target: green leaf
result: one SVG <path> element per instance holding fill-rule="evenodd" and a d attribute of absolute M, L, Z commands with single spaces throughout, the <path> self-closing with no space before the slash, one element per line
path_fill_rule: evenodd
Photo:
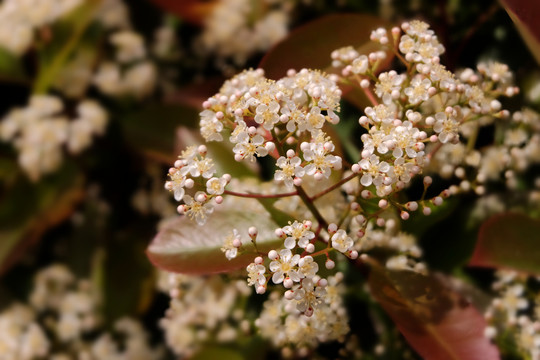
<path fill-rule="evenodd" d="M 411 271 L 396 271 L 388 270 L 373 261 L 369 279 L 370 288 L 373 295 L 388 314 L 409 343 L 418 353 L 423 358 L 440 360 L 499 359 L 498 349 L 483 335 L 486 324 L 482 315 L 470 304 L 444 284 L 439 277 L 422 275 Z"/>
<path fill-rule="evenodd" d="M 277 224 L 281 226 L 285 226 L 289 222 L 294 222 L 295 218 L 283 211 L 276 208 L 273 204 L 279 199 L 273 198 L 256 198 L 259 202 L 266 210 L 270 215 L 273 221 Z"/>
<path fill-rule="evenodd" d="M 144 107 L 128 114 L 120 118 L 121 123 L 126 142 L 137 151 L 141 152 L 150 157 L 168 164 L 172 164 L 176 159 L 174 155 L 177 136 L 177 129 L 181 126 L 189 126 L 194 127 L 198 122 L 198 110 L 194 108 L 179 105 L 163 104 L 154 103 Z"/>
<path fill-rule="evenodd" d="M 278 247 L 282 244 L 282 240 L 276 237 L 274 231 L 278 226 L 265 211 L 252 207 L 241 206 L 241 199 L 232 205 L 218 206 L 214 213 L 210 214 L 205 225 L 200 226 L 186 216 L 179 217 L 166 224 L 149 245 L 146 252 L 151 262 L 156 266 L 168 271 L 189 274 L 205 274 L 226 272 L 242 268 L 249 264 L 257 254 L 247 234 L 249 227 L 256 226 L 258 230 L 257 245 L 258 251 L 265 252 Z M 221 251 L 225 238 L 236 228 L 242 237 L 244 252 L 230 262 Z M 244 201 L 254 201 L 252 198 Z"/>
<path fill-rule="evenodd" d="M 522 0 L 500 0 L 501 3 L 514 23 L 521 36 L 538 63 L 540 64 L 540 28 L 538 25 L 538 16 L 540 16 L 540 2 L 536 1 Z"/>
<path fill-rule="evenodd" d="M 29 182 L 22 174 L 12 187 L 8 188 L 0 200 L 0 274 L 4 272 L 22 256 L 28 247 L 37 241 L 46 230 L 61 222 L 71 215 L 77 204 L 84 198 L 83 179 L 75 167 L 68 164 L 56 173 L 45 178 L 36 184 Z"/>
<path fill-rule="evenodd" d="M 357 47 L 370 41 L 371 31 L 379 27 L 385 27 L 389 24 L 380 18 L 364 14 L 333 14 L 318 19 L 296 29 L 285 39 L 268 52 L 261 62 L 260 67 L 264 69 L 267 77 L 274 79 L 278 79 L 285 76 L 287 70 L 291 68 L 298 70 L 303 68 L 326 69 L 331 65 L 331 52 L 339 47 L 350 46 Z"/>
<path fill-rule="evenodd" d="M 5 49 L 0 46 L 0 80 L 4 80 L 15 82 L 25 82 L 29 80 L 19 58 Z"/>
<path fill-rule="evenodd" d="M 500 268 L 507 268 L 530 273 L 540 276 L 540 220 L 531 218 L 522 214 L 516 214 L 508 213 L 494 216 L 484 222 L 480 229 L 475 250 L 469 265 L 474 266 Z"/>

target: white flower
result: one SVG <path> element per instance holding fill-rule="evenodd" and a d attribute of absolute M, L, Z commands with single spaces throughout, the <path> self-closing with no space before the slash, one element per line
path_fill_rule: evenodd
<path fill-rule="evenodd" d="M 233 231 L 224 239 L 224 243 L 222 247 L 221 246 L 221 251 L 225 253 L 226 258 L 229 260 L 235 259 L 238 253 L 238 247 L 234 246 L 235 245 L 234 243 L 236 239 L 240 240 L 241 238 L 239 233 L 237 229 L 233 229 Z"/>
<path fill-rule="evenodd" d="M 352 63 L 352 67 L 351 71 L 355 74 L 364 74 L 367 72 L 369 64 L 369 60 L 367 56 L 366 55 L 362 55 L 354 59 Z"/>
<path fill-rule="evenodd" d="M 214 211 L 213 205 L 205 201 L 201 202 L 197 201 L 189 195 L 184 195 L 183 199 L 185 203 L 183 212 L 191 219 L 194 219 L 199 225 L 203 225 L 206 223 L 208 215 Z M 195 198 L 198 198 L 200 194 L 204 194 L 204 192 L 198 192 L 195 194 Z"/>
<path fill-rule="evenodd" d="M 264 275 L 266 271 L 266 269 L 264 265 L 252 263 L 248 265 L 246 269 L 248 273 L 248 285 L 251 286 L 258 284 L 259 285 L 263 285 L 266 281 L 266 279 Z"/>
<path fill-rule="evenodd" d="M 310 163 L 304 168 L 307 175 L 314 175 L 317 173 L 322 174 L 325 178 L 329 178 L 332 169 L 341 170 L 341 158 L 338 156 L 327 154 L 335 149 L 332 142 L 325 142 L 325 143 L 318 141 L 312 143 L 307 143 L 305 142 L 301 144 L 301 148 L 303 151 L 304 159 Z"/>
<path fill-rule="evenodd" d="M 331 239 L 332 243 L 332 247 L 339 251 L 343 253 L 347 252 L 353 245 L 354 243 L 352 239 L 347 234 L 345 230 L 341 229 L 339 229 L 332 237 Z"/>
<path fill-rule="evenodd" d="M 297 241 L 299 247 L 305 248 L 309 243 L 315 236 L 313 232 L 309 230 L 310 228 L 307 222 L 300 223 L 296 220 L 294 223 L 286 226 L 282 229 L 284 233 L 288 235 L 284 243 L 284 246 L 289 249 L 293 249 L 295 247 Z"/>
<path fill-rule="evenodd" d="M 392 70 L 392 71 L 381 73 L 379 76 L 378 81 L 375 85 L 375 92 L 378 97 L 383 99 L 384 104 L 388 104 L 392 102 L 393 95 L 396 91 L 399 96 L 401 89 L 401 85 L 405 79 L 405 75 L 398 75 L 396 71 Z"/>
<path fill-rule="evenodd" d="M 299 266 L 299 273 L 301 277 L 310 278 L 314 277 L 319 269 L 318 264 L 314 261 L 312 256 L 307 255 L 300 259 L 298 264 Z"/>
<path fill-rule="evenodd" d="M 201 176 L 205 178 L 211 178 L 215 174 L 216 170 L 215 166 L 211 158 L 203 157 L 205 158 L 199 159 L 195 158 L 188 163 L 189 171 L 192 177 L 197 177 Z"/>
<path fill-rule="evenodd" d="M 390 170 L 390 166 L 385 162 L 380 162 L 378 155 L 373 154 L 368 158 L 364 159 L 359 162 L 360 167 L 365 171 L 360 180 L 360 181 L 363 186 L 368 186 L 372 184 L 379 186 L 382 184 L 384 177 L 384 173 L 386 173 Z"/>
<path fill-rule="evenodd" d="M 297 302 L 297 309 L 302 312 L 307 316 L 311 316 L 315 310 L 323 304 L 324 298 L 326 294 L 325 288 L 320 286 L 315 286 L 315 285 L 311 278 L 307 278 L 302 280 L 301 287 L 294 290 L 294 298 Z"/>
<path fill-rule="evenodd" d="M 304 176 L 305 172 L 301 165 L 301 158 L 295 156 L 291 158 L 281 157 L 277 159 L 276 165 L 282 170 L 276 170 L 274 177 L 275 181 L 283 181 L 287 187 L 292 188 L 293 186 L 293 181 L 295 177 L 300 178 Z"/>
<path fill-rule="evenodd" d="M 253 136 L 248 135 L 246 132 L 242 132 L 237 136 L 238 143 L 234 146 L 233 151 L 240 159 L 247 159 L 250 161 L 255 161 L 255 154 L 259 157 L 263 157 L 268 154 L 268 150 L 263 146 L 264 142 L 264 139 L 261 135 L 257 134 Z"/>
<path fill-rule="evenodd" d="M 297 254 L 293 256 L 290 249 L 282 249 L 279 253 L 278 258 L 269 264 L 269 269 L 274 273 L 272 277 L 272 281 L 276 284 L 282 283 L 285 277 L 288 276 L 292 280 L 296 282 L 300 281 L 301 277 L 296 268 L 297 265 L 300 259 L 300 255 Z"/>
<path fill-rule="evenodd" d="M 207 187 L 207 193 L 213 195 L 219 195 L 223 194 L 225 186 L 227 185 L 227 181 L 225 177 L 217 178 L 214 177 L 207 181 L 206 185 Z"/>
<path fill-rule="evenodd" d="M 458 132 L 460 123 L 452 116 L 447 116 L 446 112 L 440 112 L 435 114 L 436 123 L 433 126 L 433 130 L 438 133 L 439 133 L 438 137 L 441 143 L 448 143 L 446 142 L 456 143 L 459 138 Z"/>
<path fill-rule="evenodd" d="M 411 82 L 409 87 L 404 90 L 405 95 L 407 95 L 409 99 L 409 103 L 413 105 L 419 104 L 420 102 L 428 100 L 430 96 L 428 90 L 431 86 L 431 81 L 427 78 L 423 78 L 417 75 Z"/>
<path fill-rule="evenodd" d="M 255 122 L 261 124 L 265 129 L 269 130 L 273 129 L 274 125 L 279 121 L 279 116 L 278 114 L 280 106 L 276 101 L 271 101 L 268 105 L 264 104 L 261 104 L 256 107 L 256 113 L 254 117 Z"/>

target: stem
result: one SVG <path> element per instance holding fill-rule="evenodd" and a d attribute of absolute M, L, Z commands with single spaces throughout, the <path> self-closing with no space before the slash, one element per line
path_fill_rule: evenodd
<path fill-rule="evenodd" d="M 359 175 L 355 173 L 352 174 L 344 178 L 338 182 L 326 189 L 316 194 L 310 198 L 313 201 L 329 193 L 344 184 L 356 177 Z"/>
<path fill-rule="evenodd" d="M 296 186 L 296 187 L 298 194 L 304 203 L 308 208 L 319 223 L 319 225 L 320 225 L 326 228 L 328 227 L 328 223 L 327 222 L 322 216 L 318 210 L 315 206 L 311 198 L 309 197 L 301 186 Z"/>
<path fill-rule="evenodd" d="M 87 5 L 80 6 L 76 11 L 84 14 L 80 20 L 76 24 L 71 35 L 66 43 L 62 47 L 52 61 L 47 67 L 40 72 L 34 85 L 33 94 L 42 94 L 47 92 L 52 83 L 64 66 L 69 57 L 73 52 L 93 18 L 94 11 L 101 1 L 92 1 Z"/>
<path fill-rule="evenodd" d="M 234 196 L 246 198 L 277 198 L 294 196 L 299 195 L 297 191 L 287 193 L 275 194 L 266 194 L 268 195 L 263 194 L 243 193 L 234 192 L 234 191 L 225 190 L 223 194 Z"/>
<path fill-rule="evenodd" d="M 377 106 L 379 104 L 377 100 L 372 92 L 369 87 L 367 88 L 363 88 L 361 85 L 360 87 L 373 106 Z M 359 85 L 362 80 L 358 75 L 357 75 L 355 75 L 355 77 Z M 375 80 L 376 81 L 377 81 L 376 77 Z"/>

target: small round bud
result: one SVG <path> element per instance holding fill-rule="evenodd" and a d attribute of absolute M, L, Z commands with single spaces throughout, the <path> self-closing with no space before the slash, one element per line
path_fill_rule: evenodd
<path fill-rule="evenodd" d="M 301 186 L 303 181 L 302 180 L 301 178 L 297 177 L 296 176 L 293 180 L 293 184 L 296 186 Z"/>
<path fill-rule="evenodd" d="M 271 260 L 276 260 L 279 256 L 276 250 L 271 250 L 268 254 L 268 258 Z"/>
<path fill-rule="evenodd" d="M 208 151 L 206 146 L 204 145 L 200 145 L 197 150 L 200 155 L 203 156 L 207 154 L 207 150 Z"/>
<path fill-rule="evenodd" d="M 288 149 L 290 150 L 287 150 L 286 154 L 287 158 L 293 158 L 296 154 L 296 152 L 292 149 Z"/>
<path fill-rule="evenodd" d="M 233 246 L 237 248 L 241 247 L 242 245 L 242 243 L 240 239 L 236 238 L 235 238 L 232 243 Z"/>
<path fill-rule="evenodd" d="M 431 135 L 429 139 L 429 141 L 433 143 L 438 141 L 438 136 L 436 135 Z"/>
<path fill-rule="evenodd" d="M 223 203 L 223 197 L 219 195 L 215 197 L 214 200 L 216 203 L 217 204 L 219 205 Z"/>
<path fill-rule="evenodd" d="M 263 262 L 263 258 L 261 256 L 257 256 L 254 260 L 254 263 L 258 265 L 262 264 Z"/>
<path fill-rule="evenodd" d="M 372 191 L 367 190 L 363 190 L 361 193 L 362 198 L 366 199 L 370 199 L 374 196 L 373 195 L 371 192 Z"/>
<path fill-rule="evenodd" d="M 361 169 L 360 165 L 357 163 L 356 163 L 352 165 L 351 170 L 352 172 L 357 174 L 360 173 Z"/>
<path fill-rule="evenodd" d="M 237 108 L 234 112 L 234 115 L 238 117 L 242 117 L 243 115 L 243 109 L 238 108 L 238 110 Z"/>
<path fill-rule="evenodd" d="M 403 219 L 401 220 L 408 220 L 409 218 L 409 213 L 405 211 L 403 211 L 400 213 L 400 217 Z"/>
<path fill-rule="evenodd" d="M 304 311 L 304 315 L 307 317 L 311 317 L 313 315 L 314 311 L 314 310 L 311 306 L 309 307 Z"/>
<path fill-rule="evenodd" d="M 275 149 L 275 144 L 273 142 L 269 141 L 265 143 L 265 149 L 270 153 L 274 151 Z"/>
<path fill-rule="evenodd" d="M 194 185 L 194 180 L 190 178 L 188 179 L 186 179 L 184 185 L 188 189 L 193 187 Z"/>
<path fill-rule="evenodd" d="M 252 238 L 253 238 L 257 237 L 258 233 L 258 229 L 257 228 L 252 226 L 253 227 L 249 227 L 248 232 L 249 236 Z"/>
<path fill-rule="evenodd" d="M 366 79 L 362 79 L 360 82 L 360 86 L 365 89 L 366 87 L 367 89 L 370 85 L 370 81 Z"/>
<path fill-rule="evenodd" d="M 286 277 L 283 282 L 283 286 L 286 288 L 292 288 L 292 287 L 294 283 L 292 279 L 289 278 L 291 277 Z"/>
<path fill-rule="evenodd" d="M 224 175 L 223 173 L 222 178 L 228 182 L 226 183 L 229 183 L 231 179 L 231 175 L 227 173 L 225 174 Z"/>
<path fill-rule="evenodd" d="M 256 293 L 259 294 L 264 294 L 266 291 L 266 287 L 262 285 L 261 285 L 256 288 Z"/>
<path fill-rule="evenodd" d="M 334 268 L 335 266 L 335 262 L 333 260 L 329 259 L 327 259 L 325 263 L 325 267 L 330 270 Z"/>
<path fill-rule="evenodd" d="M 414 201 L 413 201 L 406 203 L 405 206 L 409 211 L 416 211 L 418 208 L 418 203 Z"/>
<path fill-rule="evenodd" d="M 177 212 L 181 215 L 185 214 L 186 210 L 186 206 L 184 205 L 179 205 L 177 208 Z"/>
<path fill-rule="evenodd" d="M 378 206 L 382 209 L 386 208 L 388 205 L 388 201 L 385 199 L 381 199 L 378 204 Z"/>
<path fill-rule="evenodd" d="M 427 207 L 424 207 L 422 211 L 425 216 L 429 216 L 431 213 L 431 208 Z"/>
<path fill-rule="evenodd" d="M 352 202 L 350 205 L 350 209 L 353 211 L 358 211 L 360 208 L 360 204 L 356 202 Z"/>
<path fill-rule="evenodd" d="M 365 233 L 364 230 L 360 229 L 359 231 L 358 229 L 357 236 L 359 238 L 360 238 L 364 237 Z"/>
<path fill-rule="evenodd" d="M 286 235 L 282 229 L 283 228 L 277 228 L 275 231 L 275 235 L 280 238 L 282 238 L 286 237 Z"/>
<path fill-rule="evenodd" d="M 245 158 L 241 155 L 242 154 L 237 153 L 234 156 L 235 161 L 240 162 Z"/>
<path fill-rule="evenodd" d="M 331 235 L 337 232 L 338 228 L 338 227 L 335 223 L 331 223 L 330 225 L 329 223 L 328 230 L 329 234 L 331 234 Z"/>
<path fill-rule="evenodd" d="M 205 202 L 207 198 L 207 195 L 205 193 L 201 193 L 199 194 L 195 197 L 195 200 L 200 203 Z"/>
<path fill-rule="evenodd" d="M 322 278 L 321 279 L 317 281 L 317 286 L 323 287 L 323 288 L 327 286 L 328 285 L 328 281 L 326 279 Z"/>
<path fill-rule="evenodd" d="M 376 223 L 379 227 L 383 227 L 384 226 L 386 222 L 384 218 L 377 218 Z"/>
<path fill-rule="evenodd" d="M 442 205 L 443 201 L 442 197 L 438 196 L 433 198 L 432 202 L 435 206 L 439 206 Z"/>
<path fill-rule="evenodd" d="M 433 181 L 431 177 L 429 176 L 425 176 L 423 180 L 424 186 L 428 186 L 432 184 Z"/>
<path fill-rule="evenodd" d="M 313 253 L 315 250 L 315 248 L 314 244 L 310 243 L 308 243 L 305 249 L 308 253 Z"/>
<path fill-rule="evenodd" d="M 294 297 L 294 292 L 291 290 L 287 290 L 284 295 L 285 299 L 290 300 L 292 300 Z"/>
<path fill-rule="evenodd" d="M 354 260 L 357 259 L 359 254 L 358 253 L 356 250 L 353 250 L 349 252 L 349 257 Z"/>

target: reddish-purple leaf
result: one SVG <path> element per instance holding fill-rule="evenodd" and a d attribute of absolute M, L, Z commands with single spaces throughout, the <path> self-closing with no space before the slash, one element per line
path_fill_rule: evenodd
<path fill-rule="evenodd" d="M 476 247 L 469 265 L 474 266 L 502 268 L 507 268 L 530 273 L 540 275 L 540 220 L 536 220 L 522 214 L 508 214 L 497 215 L 492 217 L 483 223 L 480 229 Z"/>
<path fill-rule="evenodd" d="M 388 25 L 385 21 L 377 17 L 363 14 L 335 14 L 326 16 L 311 22 L 292 31 L 288 37 L 270 50 L 262 60 L 259 66 L 264 69 L 267 77 L 274 79 L 278 79 L 285 76 L 287 70 L 291 68 L 298 70 L 303 68 L 326 69 L 331 65 L 331 51 L 341 47 L 348 46 L 359 47 L 370 41 L 371 31 Z"/>
<path fill-rule="evenodd" d="M 540 2 L 535 0 L 534 1 L 528 0 L 501 0 L 501 3 L 504 7 L 514 23 L 516 27 L 538 63 L 540 64 L 540 24 L 537 19 L 540 17 Z"/>
<path fill-rule="evenodd" d="M 498 349 L 483 335 L 486 324 L 483 317 L 474 306 L 453 291 L 438 278 L 434 276 L 426 276 L 410 271 L 394 271 L 384 268 L 377 264 L 373 264 L 370 274 L 369 281 L 371 292 L 384 309 L 393 320 L 400 331 L 410 344 L 424 359 L 443 360 L 482 360 L 499 359 Z"/>
<path fill-rule="evenodd" d="M 278 226 L 263 209 L 257 210 L 259 205 L 245 207 L 240 200 L 237 206 L 222 205 L 210 216 L 205 226 L 200 226 L 186 216 L 179 217 L 166 224 L 153 240 L 147 249 L 147 255 L 152 263 L 159 268 L 169 271 L 188 274 L 206 274 L 226 272 L 243 268 L 253 261 L 257 254 L 248 237 L 248 228 L 255 225 L 258 229 L 257 244 L 257 250 L 265 252 L 278 247 L 282 244 L 283 240 L 276 237 L 274 231 Z M 234 259 L 229 261 L 221 250 L 225 238 L 236 228 L 242 237 L 244 252 Z M 246 205 L 257 200 L 246 199 Z"/>
<path fill-rule="evenodd" d="M 218 1 L 184 0 L 149 0 L 159 7 L 166 11 L 176 15 L 184 20 L 197 25 L 201 24 L 205 18 Z"/>

